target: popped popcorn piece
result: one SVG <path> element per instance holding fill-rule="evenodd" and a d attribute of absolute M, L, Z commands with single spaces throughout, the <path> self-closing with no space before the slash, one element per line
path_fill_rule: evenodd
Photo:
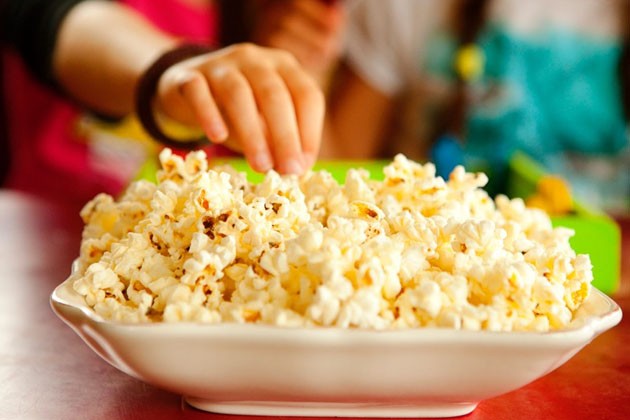
<path fill-rule="evenodd" d="M 433 164 L 422 165 L 398 155 L 385 169 L 383 182 L 372 181 L 365 170 L 349 170 L 344 185 L 339 185 L 327 171 L 309 172 L 301 177 L 281 176 L 271 170 L 258 186 L 248 182 L 245 175 L 227 167 L 209 169 L 204 152 L 193 152 L 182 158 L 165 149 L 162 153 L 157 185 L 142 181 L 131 184 L 118 201 L 103 193 L 97 196 L 80 212 L 85 224 L 78 269 L 73 275 L 73 288 L 104 318 L 122 322 L 262 323 L 291 327 L 300 326 L 387 329 L 428 327 L 500 331 L 543 331 L 566 327 L 590 291 L 592 268 L 588 255 L 576 255 L 569 245 L 572 230 L 552 227 L 548 215 L 539 210 L 526 208 L 524 201 L 500 196 L 493 201 L 482 188 L 488 181 L 484 174 L 469 174 L 459 165 L 446 180 L 436 176 Z"/>

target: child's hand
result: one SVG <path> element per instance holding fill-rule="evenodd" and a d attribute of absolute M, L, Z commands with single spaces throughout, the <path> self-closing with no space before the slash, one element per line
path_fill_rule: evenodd
<path fill-rule="evenodd" d="M 284 49 L 292 53 L 305 68 L 319 81 L 323 81 L 331 68 L 336 62 L 341 54 L 342 32 L 345 25 L 345 12 L 341 1 L 307 0 L 269 0 L 262 5 L 259 11 L 258 25 L 254 32 L 254 41 L 261 45 Z"/>
<path fill-rule="evenodd" d="M 288 52 L 261 47 L 251 44 L 239 44 L 183 61 L 168 69 L 161 77 L 156 98 L 156 105 L 161 112 L 179 122 L 200 127 L 213 143 L 224 143 L 233 150 L 242 151 L 253 169 L 263 172 L 273 168 L 282 173 L 302 173 L 313 165 L 319 151 L 325 107 L 324 95 L 318 85 L 300 66 L 295 58 Z"/>

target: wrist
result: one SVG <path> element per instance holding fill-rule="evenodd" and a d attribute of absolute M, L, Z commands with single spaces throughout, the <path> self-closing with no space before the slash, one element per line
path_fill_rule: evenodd
<path fill-rule="evenodd" d="M 176 129 L 177 134 L 171 131 L 167 132 L 162 129 L 161 123 L 168 119 L 160 113 L 155 111 L 154 104 L 159 81 L 164 72 L 174 65 L 184 60 L 213 51 L 211 47 L 199 44 L 182 44 L 167 51 L 158 57 L 144 72 L 138 81 L 135 92 L 135 111 L 140 122 L 145 131 L 154 139 L 167 146 L 182 149 L 195 149 L 208 144 L 208 139 L 203 135 L 187 135 L 192 130 Z M 186 133 L 185 137 L 181 138 L 173 136 Z"/>

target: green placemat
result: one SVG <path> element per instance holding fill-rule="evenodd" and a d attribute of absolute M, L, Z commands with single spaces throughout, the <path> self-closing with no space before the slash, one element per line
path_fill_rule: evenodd
<path fill-rule="evenodd" d="M 349 169 L 357 168 L 361 168 L 366 170 L 370 173 L 370 177 L 375 180 L 384 180 L 383 167 L 390 162 L 383 160 L 326 160 L 324 161 L 319 161 L 314 165 L 313 170 L 326 170 L 340 183 L 344 183 L 346 174 Z M 231 165 L 238 171 L 247 173 L 248 180 L 253 183 L 258 183 L 264 178 L 264 174 L 258 173 L 252 170 L 244 159 L 232 158 L 228 159 L 217 159 L 211 162 L 213 165 L 226 163 Z"/>

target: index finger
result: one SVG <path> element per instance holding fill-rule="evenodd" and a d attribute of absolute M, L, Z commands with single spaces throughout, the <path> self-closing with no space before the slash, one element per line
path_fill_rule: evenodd
<path fill-rule="evenodd" d="M 265 172 L 273 167 L 273 163 L 259 119 L 257 105 L 250 84 L 244 75 L 236 68 L 229 66 L 219 66 L 209 70 L 210 85 L 216 101 L 225 111 L 231 130 L 237 138 L 247 160 L 254 169 L 260 172 Z"/>
<path fill-rule="evenodd" d="M 284 80 L 293 100 L 303 154 L 303 160 L 305 165 L 310 168 L 314 163 L 318 155 L 322 137 L 323 126 L 325 111 L 325 100 L 324 93 L 314 80 L 314 79 L 294 65 L 290 63 L 279 68 L 279 72 Z"/>
<path fill-rule="evenodd" d="M 273 153 L 277 168 L 279 172 L 301 174 L 305 169 L 302 154 L 302 145 L 292 96 L 285 82 L 274 68 L 263 66 L 253 66 L 243 70 L 251 85 L 260 112 L 264 119 L 269 132 L 269 146 Z"/>

